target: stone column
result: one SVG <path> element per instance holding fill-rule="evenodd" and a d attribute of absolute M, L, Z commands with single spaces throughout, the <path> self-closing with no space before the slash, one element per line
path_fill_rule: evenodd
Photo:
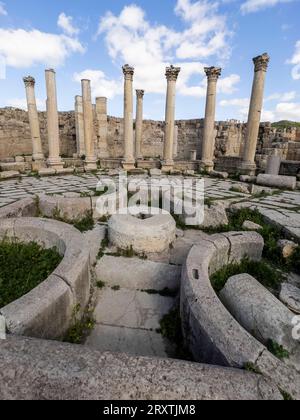
<path fill-rule="evenodd" d="M 264 173 L 271 175 L 279 175 L 280 171 L 281 163 L 281 157 L 278 153 L 278 151 L 279 150 L 275 149 L 272 154 L 268 157 L 267 162 L 266 172 Z"/>
<path fill-rule="evenodd" d="M 249 112 L 245 145 L 243 155 L 243 161 L 240 169 L 243 174 L 248 174 L 253 175 L 256 171 L 255 157 L 259 131 L 263 102 L 264 88 L 267 69 L 270 58 L 267 53 L 264 54 L 253 59 L 255 68 L 255 72 L 253 85 L 250 106 Z"/>
<path fill-rule="evenodd" d="M 222 68 L 213 67 L 209 67 L 204 69 L 207 76 L 208 81 L 207 90 L 206 107 L 204 124 L 204 128 L 202 150 L 202 159 L 200 165 L 202 169 L 209 172 L 213 170 L 214 166 L 215 139 L 216 134 L 215 129 L 216 98 L 217 88 L 217 83 L 218 79 L 221 75 Z"/>
<path fill-rule="evenodd" d="M 190 153 L 190 160 L 192 161 L 196 161 L 197 159 L 197 150 L 191 150 Z"/>
<path fill-rule="evenodd" d="M 123 168 L 126 170 L 130 170 L 135 168 L 134 147 L 134 140 L 133 117 L 133 82 L 134 68 L 127 65 L 123 66 L 124 80 L 124 150 L 124 155 Z"/>
<path fill-rule="evenodd" d="M 39 120 L 36 102 L 35 93 L 35 79 L 30 76 L 23 78 L 25 84 L 27 101 L 29 121 L 31 134 L 33 153 L 33 159 L 36 161 L 44 159 L 44 155 L 42 149 L 42 145 L 40 133 L 40 129 Z"/>
<path fill-rule="evenodd" d="M 76 135 L 77 153 L 78 157 L 85 156 L 86 152 L 85 149 L 84 128 L 83 107 L 83 101 L 82 96 L 77 95 L 75 98 L 75 117 L 76 131 Z"/>
<path fill-rule="evenodd" d="M 175 125 L 174 134 L 174 140 L 173 151 L 173 155 L 174 159 L 177 157 L 178 153 L 178 137 L 179 129 L 178 125 Z"/>
<path fill-rule="evenodd" d="M 107 97 L 96 97 L 96 115 L 98 123 L 98 136 L 97 134 L 98 142 L 98 156 L 100 159 L 104 158 L 109 158 L 110 154 L 109 153 L 107 138 L 108 138 L 108 128 L 107 105 Z"/>
<path fill-rule="evenodd" d="M 175 113 L 176 91 L 176 82 L 181 69 L 182 68 L 171 66 L 166 68 L 167 88 L 166 108 L 165 127 L 164 157 L 164 161 L 162 163 L 162 170 L 165 172 L 172 170 L 174 165 L 173 155 L 174 151 L 174 144 L 175 122 Z"/>
<path fill-rule="evenodd" d="M 85 148 L 86 152 L 85 167 L 86 170 L 97 170 L 97 161 L 95 153 L 94 132 L 94 115 L 92 102 L 91 89 L 91 85 L 90 80 L 84 79 L 81 81 L 82 87 L 83 113 L 84 123 L 84 128 Z"/>
<path fill-rule="evenodd" d="M 142 146 L 143 124 L 143 104 L 144 90 L 136 90 L 137 103 L 136 110 L 136 126 L 135 130 L 136 152 L 136 158 L 139 159 L 143 159 L 142 153 L 141 148 L 142 150 Z"/>
<path fill-rule="evenodd" d="M 48 132 L 49 154 L 48 160 L 47 162 L 49 166 L 55 169 L 63 169 L 63 163 L 60 156 L 60 147 L 59 128 L 59 124 L 57 104 L 56 78 L 56 74 L 53 69 L 49 69 L 45 71 L 46 79 L 47 101 L 47 118 Z"/>

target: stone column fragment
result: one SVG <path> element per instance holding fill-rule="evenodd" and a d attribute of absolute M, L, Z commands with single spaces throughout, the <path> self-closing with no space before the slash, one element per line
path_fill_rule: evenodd
<path fill-rule="evenodd" d="M 52 69 L 48 69 L 45 73 L 46 79 L 47 101 L 47 118 L 48 132 L 49 154 L 48 160 L 47 162 L 50 167 L 54 169 L 63 169 L 63 163 L 60 156 L 60 147 L 59 128 L 59 124 L 57 102 L 56 79 L 56 72 Z"/>
<path fill-rule="evenodd" d="M 164 154 L 164 160 L 162 164 L 162 170 L 167 172 L 173 169 L 174 163 L 173 156 L 174 158 L 174 146 L 175 124 L 175 114 L 176 92 L 176 82 L 181 69 L 180 67 L 175 67 L 172 65 L 166 68 L 167 88 L 166 108 L 165 121 L 165 131 Z"/>
<path fill-rule="evenodd" d="M 240 169 L 242 173 L 253 175 L 256 170 L 255 158 L 257 145 L 262 111 L 264 90 L 266 74 L 270 58 L 266 53 L 253 59 L 254 65 L 254 72 L 255 70 L 253 85 L 251 99 L 249 112 L 245 145 L 243 155 L 243 161 Z"/>
<path fill-rule="evenodd" d="M 107 104 L 107 97 L 96 97 L 96 115 L 98 123 L 98 156 L 101 160 L 101 158 L 109 158 L 110 154 L 109 155 L 108 140 L 108 127 Z"/>
<path fill-rule="evenodd" d="M 97 161 L 95 153 L 94 132 L 94 115 L 92 102 L 91 89 L 91 85 L 90 80 L 84 79 L 81 81 L 82 87 L 83 113 L 84 123 L 84 134 L 86 155 L 85 164 L 85 170 L 97 170 Z"/>
<path fill-rule="evenodd" d="M 207 76 L 208 82 L 207 88 L 206 107 L 204 124 L 204 128 L 202 152 L 201 168 L 209 172 L 213 170 L 214 166 L 215 139 L 216 135 L 215 128 L 216 100 L 217 88 L 217 82 L 221 74 L 222 69 L 215 67 L 208 67 L 204 69 Z"/>
<path fill-rule="evenodd" d="M 77 153 L 78 157 L 85 156 L 86 153 L 85 149 L 84 128 L 83 107 L 83 101 L 82 96 L 77 95 L 75 98 L 75 115 L 76 133 L 76 137 Z"/>
<path fill-rule="evenodd" d="M 134 68 L 127 64 L 123 66 L 124 82 L 124 154 L 123 169 L 128 170 L 134 169 L 135 165 L 134 150 L 134 140 L 133 117 L 133 84 Z"/>
<path fill-rule="evenodd" d="M 136 112 L 136 127 L 135 131 L 136 147 L 135 151 L 137 160 L 138 159 L 143 159 L 142 152 L 142 146 L 143 124 L 143 106 L 144 90 L 136 90 L 137 103 Z"/>
<path fill-rule="evenodd" d="M 42 149 L 42 143 L 40 133 L 40 127 L 35 94 L 35 79 L 30 76 L 22 78 L 25 84 L 28 110 L 29 121 L 31 134 L 33 153 L 33 159 L 36 161 L 44 159 L 44 155 Z"/>

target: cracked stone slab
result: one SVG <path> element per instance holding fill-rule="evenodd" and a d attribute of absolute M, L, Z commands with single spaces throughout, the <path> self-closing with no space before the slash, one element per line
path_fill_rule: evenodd
<path fill-rule="evenodd" d="M 178 267 L 166 264 L 143 260 L 136 258 L 126 258 L 120 257 L 104 256 L 98 263 L 96 267 L 96 273 L 97 279 L 102 281 L 112 286 L 117 284 L 128 289 L 138 290 L 139 289 L 148 289 L 163 290 L 164 288 L 168 288 L 172 290 L 179 288 L 180 282 L 181 269 Z"/>
<path fill-rule="evenodd" d="M 166 343 L 161 335 L 154 331 L 102 325 L 97 325 L 87 339 L 85 344 L 94 349 L 102 352 L 125 353 L 134 356 L 168 357 L 166 351 Z"/>
<path fill-rule="evenodd" d="M 151 330 L 155 330 L 160 327 L 159 323 L 163 316 L 170 312 L 174 304 L 174 299 L 169 297 L 163 297 L 159 295 L 125 289 L 115 291 L 109 288 L 105 288 L 99 292 L 97 303 L 94 314 L 97 323 L 106 325 L 133 328 L 137 328 Z"/>

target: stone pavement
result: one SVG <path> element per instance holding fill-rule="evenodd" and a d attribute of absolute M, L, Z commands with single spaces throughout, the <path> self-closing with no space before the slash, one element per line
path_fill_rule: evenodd
<path fill-rule="evenodd" d="M 172 290 L 179 290 L 180 271 L 179 267 L 147 261 L 136 258 L 129 258 L 105 256 L 96 265 L 96 276 L 98 280 L 104 283 L 105 287 L 96 291 L 96 304 L 94 315 L 97 324 L 85 343 L 95 349 L 103 351 L 124 352 L 133 355 L 160 357 L 168 357 L 172 351 L 171 343 L 167 342 L 157 330 L 160 328 L 160 320 L 175 306 L 175 297 L 161 296 L 158 292 L 168 287 Z"/>

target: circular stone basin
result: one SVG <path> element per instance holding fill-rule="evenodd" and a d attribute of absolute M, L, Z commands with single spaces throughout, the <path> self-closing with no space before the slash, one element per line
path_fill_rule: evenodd
<path fill-rule="evenodd" d="M 24 243 L 34 242 L 46 249 L 55 248 L 63 258 L 61 262 L 49 277 L 28 293 L 10 304 L 0 309 L 0 314 L 5 317 L 8 332 L 12 334 L 47 339 L 61 339 L 73 323 L 74 308 L 80 307 L 79 316 L 83 312 L 89 300 L 90 288 L 90 256 L 89 249 L 83 235 L 70 225 L 52 220 L 36 218 L 21 218 L 0 219 L 0 238 L 18 240 Z"/>
<path fill-rule="evenodd" d="M 111 243 L 121 249 L 126 250 L 131 248 L 138 253 L 155 253 L 162 252 L 168 249 L 171 243 L 175 240 L 176 234 L 176 224 L 174 219 L 168 212 L 160 210 L 156 208 L 140 207 L 125 209 L 127 214 L 122 214 L 114 215 L 110 218 L 108 226 L 109 230 L 109 239 Z"/>

